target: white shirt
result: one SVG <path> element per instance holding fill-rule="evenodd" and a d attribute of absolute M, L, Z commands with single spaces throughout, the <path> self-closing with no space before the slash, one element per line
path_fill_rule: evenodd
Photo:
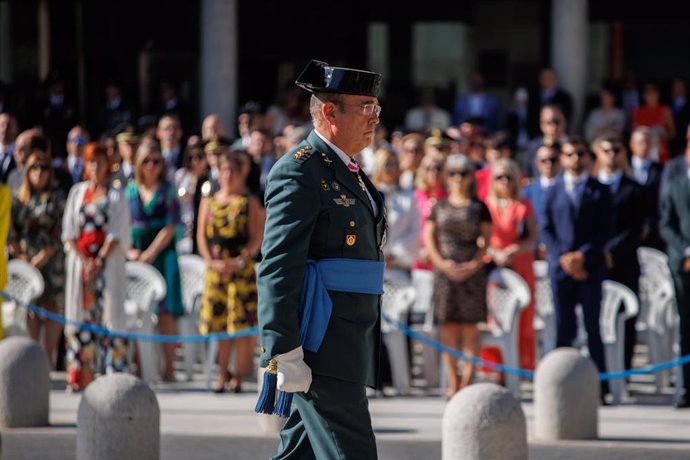
<path fill-rule="evenodd" d="M 585 172 L 579 176 L 575 176 L 570 173 L 567 170 L 564 174 L 564 179 L 565 189 L 571 200 L 571 202 L 575 203 L 575 191 L 576 185 L 583 181 L 587 179 L 589 173 Z"/>
<path fill-rule="evenodd" d="M 620 185 L 620 181 L 623 175 L 622 171 L 617 171 L 612 174 L 609 174 L 602 170 L 599 171 L 597 179 L 602 183 L 609 186 L 612 192 L 615 193 Z"/>
<path fill-rule="evenodd" d="M 648 178 L 648 174 L 652 161 L 649 159 L 642 159 L 633 155 L 631 162 L 633 170 L 633 174 L 635 179 L 639 184 L 644 185 L 646 184 Z"/>
<path fill-rule="evenodd" d="M 335 152 L 338 157 L 342 160 L 346 167 L 350 164 L 351 158 L 343 151 L 328 140 L 323 136 L 316 130 L 314 132 Z M 378 210 L 377 206 L 367 188 L 365 191 L 370 201 L 372 208 L 374 212 L 374 215 L 378 215 Z"/>
<path fill-rule="evenodd" d="M 541 188 L 545 189 L 551 186 L 555 182 L 555 178 L 550 179 L 544 176 L 540 175 L 539 180 Z"/>

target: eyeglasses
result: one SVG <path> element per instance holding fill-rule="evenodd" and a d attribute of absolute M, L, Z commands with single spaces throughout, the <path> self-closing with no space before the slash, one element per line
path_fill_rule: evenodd
<path fill-rule="evenodd" d="M 157 158 L 147 158 L 143 160 L 142 163 L 144 165 L 152 164 L 153 166 L 157 166 L 161 165 L 162 161 L 161 159 Z"/>
<path fill-rule="evenodd" d="M 385 169 L 398 169 L 399 167 L 399 166 L 398 162 L 392 161 L 390 162 L 386 162 L 384 166 Z"/>
<path fill-rule="evenodd" d="M 39 170 L 42 171 L 49 171 L 50 167 L 48 164 L 42 163 L 36 163 L 32 165 L 31 165 L 29 169 L 31 171 Z"/>
<path fill-rule="evenodd" d="M 545 157 L 547 158 L 543 158 L 539 159 L 539 162 L 543 164 L 552 164 L 556 163 L 557 158 L 555 157 Z"/>
<path fill-rule="evenodd" d="M 342 102 L 339 103 L 343 105 L 360 107 L 364 115 L 368 117 L 372 116 L 373 113 L 379 118 L 382 108 L 380 105 L 374 103 L 358 104 L 349 104 Z"/>
<path fill-rule="evenodd" d="M 204 155 L 202 154 L 191 154 L 190 156 L 190 160 L 200 160 L 204 158 Z"/>
<path fill-rule="evenodd" d="M 442 171 L 442 167 L 440 166 L 436 166 L 430 165 L 425 168 L 427 172 L 433 172 L 437 173 Z"/>
<path fill-rule="evenodd" d="M 454 177 L 459 176 L 462 178 L 469 176 L 471 172 L 467 170 L 451 170 L 446 173 L 450 177 Z"/>
<path fill-rule="evenodd" d="M 500 175 L 494 176 L 494 179 L 500 181 L 504 181 L 509 182 L 507 181 L 512 181 L 512 177 L 509 175 L 504 174 Z"/>
<path fill-rule="evenodd" d="M 542 120 L 541 122 L 545 124 L 548 124 L 557 126 L 561 124 L 561 120 L 559 119 L 549 119 L 547 120 Z"/>
<path fill-rule="evenodd" d="M 614 147 L 606 149 L 602 149 L 603 152 L 606 153 L 610 153 L 617 154 L 621 152 L 622 152 L 622 148 L 617 146 L 618 147 Z"/>
<path fill-rule="evenodd" d="M 586 156 L 587 152 L 586 151 L 582 149 L 577 149 L 579 150 L 575 150 L 567 152 L 563 151 L 563 154 L 568 157 L 572 157 L 577 156 L 581 158 L 585 156 Z"/>

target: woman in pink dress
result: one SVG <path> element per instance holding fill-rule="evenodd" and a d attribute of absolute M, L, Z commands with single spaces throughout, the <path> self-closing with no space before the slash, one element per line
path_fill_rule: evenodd
<path fill-rule="evenodd" d="M 533 251 L 536 234 L 536 223 L 534 210 L 530 202 L 522 197 L 519 181 L 519 170 L 517 164 L 511 160 L 501 159 L 496 162 L 492 170 L 492 177 L 487 204 L 493 223 L 493 230 L 488 253 L 497 266 L 510 268 L 516 272 L 526 281 L 531 293 L 532 300 L 528 307 L 521 312 L 519 327 L 519 348 L 520 366 L 525 369 L 534 369 L 536 344 L 533 326 L 535 281 L 533 266 L 534 258 Z"/>

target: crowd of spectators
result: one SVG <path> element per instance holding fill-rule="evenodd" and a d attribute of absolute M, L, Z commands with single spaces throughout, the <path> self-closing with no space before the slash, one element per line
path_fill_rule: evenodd
<path fill-rule="evenodd" d="M 510 267 L 523 277 L 534 294 L 533 260 L 548 260 L 558 318 L 558 346 L 570 345 L 575 336 L 574 303 L 582 304 L 590 354 L 602 372 L 605 368 L 597 324 L 602 280 L 613 279 L 638 292 L 639 267 L 635 249 L 644 245 L 666 251 L 679 230 L 673 226 L 680 217 L 663 208 L 665 192 L 675 181 L 684 180 L 690 159 L 690 104 L 684 79 L 674 78 L 667 96 L 654 81 L 641 86 L 605 84 L 579 124 L 573 117 L 573 98 L 559 86 L 555 71 L 543 68 L 534 84 L 517 87 L 507 108 L 485 86 L 481 72 L 472 72 L 467 89 L 448 108 L 437 105 L 432 92 L 425 91 L 418 106 L 410 107 L 403 126 L 386 126 L 385 103 L 372 145 L 359 154 L 358 161 L 384 196 L 388 213 L 388 241 L 383 250 L 390 275 L 408 279 L 412 270 L 434 270 L 434 307 L 443 343 L 471 355 L 500 361 L 500 352 L 480 346 L 477 325 L 487 321 L 486 276 L 491 266 Z M 79 125 L 61 79 L 50 80 L 46 99 L 30 123 L 22 127 L 7 106 L 0 115 L 0 179 L 13 194 L 7 244 L 8 257 L 25 260 L 41 271 L 47 286 L 37 305 L 72 320 L 119 329 L 123 327 L 124 261 L 133 260 L 152 264 L 166 279 L 167 296 L 155 309 L 160 334 L 176 334 L 176 319 L 183 314 L 178 254 L 199 253 L 208 267 L 200 320 L 200 333 L 233 332 L 256 325 L 255 263 L 259 263 L 264 214 L 262 200 L 268 172 L 278 158 L 298 146 L 312 128 L 307 106 L 298 91 L 288 91 L 264 113 L 255 102 L 244 104 L 237 118 L 237 137 L 232 139 L 216 114 L 207 114 L 196 133 L 193 114 L 170 85 L 163 88 L 160 112 L 154 117 L 137 117 L 115 81 L 106 85 L 103 111 L 87 123 Z M 108 340 L 70 326 L 63 332 L 60 325 L 28 313 L 29 334 L 42 340 L 54 366 L 63 366 L 60 356 L 65 349 L 71 390 L 80 391 L 98 372 L 136 368 L 127 358 L 125 339 Z M 215 391 L 240 391 L 242 379 L 250 374 L 254 339 L 237 339 L 235 371 L 229 372 L 231 342 L 219 346 L 220 373 Z M 533 302 L 520 316 L 520 366 L 533 370 L 536 364 Z M 449 373 L 447 397 L 472 382 L 477 370 L 445 356 Z M 175 344 L 164 345 L 163 380 L 174 380 Z M 631 367 L 635 332 L 633 318 L 626 330 L 626 367 Z M 687 275 L 677 272 L 681 291 Z M 582 124 L 582 136 L 570 128 Z M 687 330 L 681 340 L 688 348 Z"/>

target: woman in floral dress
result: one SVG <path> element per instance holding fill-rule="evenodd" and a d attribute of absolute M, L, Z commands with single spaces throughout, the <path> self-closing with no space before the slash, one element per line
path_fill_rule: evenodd
<path fill-rule="evenodd" d="M 13 257 L 28 262 L 41 272 L 45 285 L 42 296 L 33 303 L 53 313 L 64 316 L 64 285 L 65 281 L 64 260 L 64 252 L 60 239 L 62 220 L 65 204 L 65 196 L 53 187 L 53 172 L 49 155 L 41 150 L 34 150 L 28 157 L 23 170 L 23 181 L 12 204 L 12 221 L 8 241 L 9 254 Z M 51 363 L 63 327 L 60 323 L 42 318 L 27 310 L 27 326 L 31 338 L 38 341 L 41 335 L 41 328 L 44 328 L 44 348 Z"/>
<path fill-rule="evenodd" d="M 117 331 L 124 331 L 126 320 L 124 309 L 126 277 L 124 251 L 129 245 L 129 212 L 121 189 L 110 185 L 110 167 L 106 147 L 97 142 L 86 145 L 83 155 L 87 181 L 74 185 L 70 191 L 64 213 L 62 237 L 67 249 L 66 262 L 65 316 L 69 323 L 66 328 L 67 350 L 68 390 L 74 391 L 83 390 L 99 373 L 128 371 L 126 339 L 95 335 L 92 331 L 92 327 L 103 327 Z"/>
<path fill-rule="evenodd" d="M 233 152 L 229 152 L 219 157 L 219 180 L 220 190 L 213 195 L 202 200 L 200 208 L 197 240 L 200 254 L 206 262 L 207 270 L 201 310 L 200 333 L 205 334 L 224 331 L 234 333 L 257 325 L 257 294 L 255 268 L 255 259 L 260 249 L 263 233 L 263 215 L 258 199 L 247 190 L 243 156 Z M 219 341 L 218 362 L 220 371 L 215 392 L 223 392 L 229 379 L 230 390 L 239 393 L 241 381 L 251 370 L 254 348 L 254 337 L 245 337 L 236 339 Z M 231 341 L 237 345 L 236 369 L 232 377 L 227 371 L 231 349 Z"/>

